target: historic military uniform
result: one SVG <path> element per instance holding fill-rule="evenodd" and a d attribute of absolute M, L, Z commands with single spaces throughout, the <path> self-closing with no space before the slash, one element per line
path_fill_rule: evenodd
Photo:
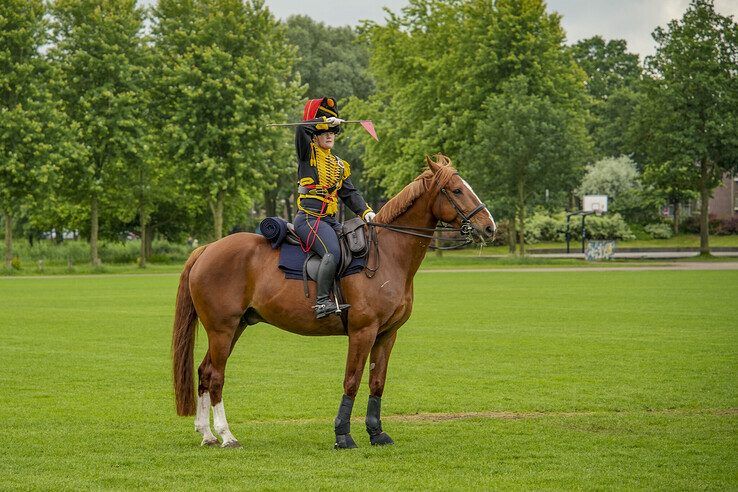
<path fill-rule="evenodd" d="M 339 198 L 357 215 L 368 221 L 374 214 L 350 179 L 351 172 L 349 163 L 334 155 L 331 150 L 322 148 L 312 138 L 324 132 L 340 133 L 337 105 L 331 98 L 309 100 L 304 109 L 303 120 L 314 124 L 297 126 L 295 143 L 298 161 L 298 175 L 299 183 L 297 203 L 298 212 L 294 222 L 296 232 L 300 236 L 304 249 L 316 252 L 321 258 L 317 281 L 316 317 L 320 318 L 338 311 L 336 304 L 329 296 L 341 254 L 337 235 L 341 229 L 341 225 L 335 218 Z"/>

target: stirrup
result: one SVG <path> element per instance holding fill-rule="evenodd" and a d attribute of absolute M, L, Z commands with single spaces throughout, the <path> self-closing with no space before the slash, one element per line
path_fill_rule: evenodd
<path fill-rule="evenodd" d="M 326 302 L 314 305 L 313 308 L 316 314 L 316 319 L 320 319 L 329 315 L 333 314 L 340 315 L 342 311 L 349 308 L 351 306 L 348 304 L 343 304 L 337 305 L 333 300 L 329 298 Z"/>

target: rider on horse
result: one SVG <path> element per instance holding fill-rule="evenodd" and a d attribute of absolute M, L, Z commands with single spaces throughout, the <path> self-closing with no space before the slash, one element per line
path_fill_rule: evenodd
<path fill-rule="evenodd" d="M 336 219 L 339 198 L 357 215 L 369 223 L 376 215 L 350 180 L 351 171 L 348 163 L 332 153 L 336 135 L 340 133 L 340 125 L 344 120 L 339 118 L 335 99 L 325 97 L 308 101 L 304 108 L 303 121 L 313 124 L 297 126 L 295 143 L 298 160 L 298 175 L 299 183 L 297 203 L 298 212 L 294 221 L 295 230 L 301 239 L 304 251 L 312 250 L 321 257 L 317 278 L 316 319 L 339 312 L 339 308 L 329 296 L 341 255 L 338 236 L 342 226 Z M 342 310 L 349 305 L 341 305 Z"/>

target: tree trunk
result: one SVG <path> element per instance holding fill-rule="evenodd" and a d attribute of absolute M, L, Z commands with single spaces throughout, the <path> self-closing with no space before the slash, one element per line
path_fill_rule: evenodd
<path fill-rule="evenodd" d="M 680 208 L 680 204 L 678 200 L 677 199 L 674 203 L 674 235 L 678 235 L 679 234 L 680 222 L 680 215 L 681 211 Z"/>
<path fill-rule="evenodd" d="M 140 249 L 140 253 L 139 268 L 145 268 L 146 266 L 147 253 L 146 249 L 147 239 L 147 214 L 142 210 L 139 211 L 140 216 L 141 234 L 140 240 L 141 242 Z"/>
<path fill-rule="evenodd" d="M 214 240 L 220 240 L 223 236 L 223 220 L 224 198 L 224 194 L 222 191 L 217 193 L 216 201 L 210 200 L 210 206 L 213 216 L 214 236 Z"/>
<path fill-rule="evenodd" d="M 709 218 L 708 214 L 709 210 L 709 205 L 710 191 L 708 188 L 708 168 L 706 159 L 702 159 L 700 163 L 700 197 L 701 201 L 700 208 L 700 256 L 710 256 L 709 241 Z"/>
<path fill-rule="evenodd" d="M 292 197 L 291 195 L 284 199 L 285 203 L 285 205 L 286 219 L 288 221 L 292 221 L 293 219 L 292 202 Z"/>
<path fill-rule="evenodd" d="M 98 255 L 98 230 L 99 226 L 98 213 L 98 200 L 96 196 L 93 196 L 91 200 L 91 212 L 90 225 L 91 223 L 90 238 L 91 260 L 93 266 L 99 266 L 101 262 Z"/>
<path fill-rule="evenodd" d="M 153 240 L 155 231 L 153 227 L 147 222 L 146 231 L 146 240 L 141 242 L 145 244 L 145 250 L 146 258 L 150 260 L 153 255 Z"/>
<path fill-rule="evenodd" d="M 272 190 L 264 190 L 264 202 L 265 212 L 267 217 L 272 217 L 276 216 L 277 194 L 277 189 Z"/>
<path fill-rule="evenodd" d="M 508 240 L 509 254 L 515 254 L 516 250 L 517 235 L 516 228 L 516 221 L 514 216 L 512 219 L 508 219 Z"/>
<path fill-rule="evenodd" d="M 517 185 L 518 190 L 518 195 L 517 214 L 519 219 L 518 230 L 519 241 L 520 249 L 520 256 L 525 256 L 525 228 L 524 224 L 525 216 L 524 185 L 524 182 L 522 178 L 519 178 Z"/>
<path fill-rule="evenodd" d="M 5 231 L 5 268 L 8 270 L 12 269 L 12 261 L 13 257 L 12 244 L 12 213 L 6 210 L 4 213 Z"/>

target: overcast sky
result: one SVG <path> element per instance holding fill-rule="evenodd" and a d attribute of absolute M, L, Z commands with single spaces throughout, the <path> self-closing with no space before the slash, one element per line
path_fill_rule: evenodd
<path fill-rule="evenodd" d="M 689 4 L 689 0 L 547 0 L 549 10 L 556 11 L 562 15 L 562 22 L 570 44 L 582 39 L 599 34 L 606 39 L 626 39 L 630 51 L 644 56 L 653 54 L 655 48 L 650 33 L 658 26 L 665 26 L 669 20 L 681 17 Z M 357 24 L 360 19 L 369 19 L 381 22 L 384 17 L 383 6 L 387 7 L 396 13 L 409 2 L 402 0 L 265 0 L 267 5 L 277 17 L 285 18 L 293 14 L 306 14 L 317 20 L 333 25 Z M 715 0 L 716 10 L 723 15 L 731 15 L 738 19 L 738 0 Z"/>
<path fill-rule="evenodd" d="M 606 39 L 625 39 L 631 52 L 638 53 L 642 58 L 655 52 L 651 33 L 657 26 L 665 26 L 669 20 L 681 17 L 689 4 L 689 0 L 547 0 L 548 8 L 561 14 L 563 26 L 570 44 L 582 39 L 599 34 Z M 294 14 L 304 14 L 330 25 L 356 25 L 360 20 L 368 19 L 380 22 L 384 19 L 383 7 L 388 7 L 392 12 L 397 12 L 408 3 L 407 0 L 266 0 L 266 4 L 277 17 L 284 18 Z M 715 0 L 716 10 L 723 15 L 731 15 L 738 20 L 738 0 Z M 152 4 L 155 0 L 139 0 L 143 4 Z"/>

